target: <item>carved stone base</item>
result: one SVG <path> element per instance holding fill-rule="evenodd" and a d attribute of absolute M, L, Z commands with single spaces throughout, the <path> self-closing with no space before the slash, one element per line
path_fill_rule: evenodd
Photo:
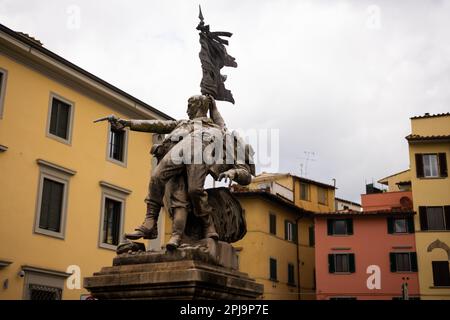
<path fill-rule="evenodd" d="M 92 296 L 99 299 L 256 299 L 263 294 L 263 285 L 257 283 L 246 274 L 235 270 L 236 262 L 234 250 L 228 243 L 217 242 L 207 240 L 207 248 L 201 246 L 182 248 L 174 251 L 136 252 L 122 254 L 113 259 L 113 267 L 103 267 L 100 272 L 95 273 L 92 277 L 85 278 L 84 287 L 91 292 Z"/>

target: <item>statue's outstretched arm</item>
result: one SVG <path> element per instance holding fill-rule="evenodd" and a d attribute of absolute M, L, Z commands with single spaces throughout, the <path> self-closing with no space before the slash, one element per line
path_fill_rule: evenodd
<path fill-rule="evenodd" d="M 125 126 L 130 128 L 130 130 L 134 131 L 149 132 L 161 134 L 165 134 L 169 133 L 174 130 L 179 123 L 179 121 L 171 120 L 125 120 L 121 119 L 118 121 Z"/>

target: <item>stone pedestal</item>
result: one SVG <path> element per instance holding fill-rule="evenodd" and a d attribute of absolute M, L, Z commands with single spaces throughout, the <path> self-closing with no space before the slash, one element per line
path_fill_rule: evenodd
<path fill-rule="evenodd" d="M 99 299 L 235 299 L 256 299 L 263 294 L 263 285 L 257 283 L 246 274 L 236 270 L 237 262 L 233 247 L 227 243 L 208 241 L 205 246 L 201 246 L 182 248 L 174 251 L 140 252 L 132 252 L 119 255 L 113 261 L 113 267 L 103 267 L 100 272 L 95 273 L 92 277 L 85 278 L 84 287 L 91 292 L 92 296 Z"/>

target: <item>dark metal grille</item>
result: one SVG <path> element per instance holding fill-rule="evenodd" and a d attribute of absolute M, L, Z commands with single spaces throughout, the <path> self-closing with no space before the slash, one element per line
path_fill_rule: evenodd
<path fill-rule="evenodd" d="M 46 286 L 42 285 L 30 284 L 29 286 L 30 296 L 30 300 L 61 300 L 62 296 L 62 289 L 60 288 Z"/>

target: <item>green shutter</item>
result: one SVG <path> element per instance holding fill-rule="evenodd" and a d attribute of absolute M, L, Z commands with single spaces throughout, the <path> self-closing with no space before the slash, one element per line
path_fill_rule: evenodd
<path fill-rule="evenodd" d="M 396 272 L 397 270 L 396 259 L 396 255 L 397 254 L 393 253 L 388 254 L 390 255 L 390 271 L 392 272 Z"/>
<path fill-rule="evenodd" d="M 351 273 L 355 273 L 355 255 L 352 253 L 348 255 L 349 257 L 349 272 Z"/>
<path fill-rule="evenodd" d="M 353 220 L 352 218 L 348 218 L 347 220 L 346 218 L 347 228 L 347 234 L 349 235 L 353 235 Z"/>
<path fill-rule="evenodd" d="M 416 272 L 418 271 L 417 256 L 416 252 L 411 252 L 410 255 L 411 266 L 411 270 L 412 272 Z"/>
<path fill-rule="evenodd" d="M 415 154 L 416 173 L 416 174 L 418 178 L 420 178 L 424 177 L 423 163 L 423 159 L 422 154 Z"/>
<path fill-rule="evenodd" d="M 438 154 L 439 160 L 439 165 L 440 177 L 447 177 L 448 175 L 447 168 L 446 153 L 440 153 Z"/>
<path fill-rule="evenodd" d="M 335 263 L 334 254 L 328 254 L 329 273 L 335 273 Z"/>
<path fill-rule="evenodd" d="M 408 233 L 415 233 L 414 218 L 415 217 L 409 217 L 407 218 L 408 228 Z"/>
<path fill-rule="evenodd" d="M 388 234 L 393 234 L 394 232 L 394 219 L 392 217 L 388 217 L 387 220 L 387 226 Z"/>
<path fill-rule="evenodd" d="M 446 230 L 450 230 L 450 206 L 444 206 L 445 221 L 446 225 Z"/>
<path fill-rule="evenodd" d="M 298 237 L 298 228 L 297 224 L 294 223 L 293 226 L 293 242 L 297 244 L 299 242 Z"/>
<path fill-rule="evenodd" d="M 426 207 L 423 206 L 419 206 L 419 214 L 421 229 L 423 231 L 428 229 L 427 212 Z"/>
<path fill-rule="evenodd" d="M 327 234 L 329 235 L 333 235 L 333 219 L 327 219 Z"/>
<path fill-rule="evenodd" d="M 288 238 L 288 221 L 286 220 L 285 219 L 284 224 L 285 236 L 285 240 L 289 239 Z"/>

